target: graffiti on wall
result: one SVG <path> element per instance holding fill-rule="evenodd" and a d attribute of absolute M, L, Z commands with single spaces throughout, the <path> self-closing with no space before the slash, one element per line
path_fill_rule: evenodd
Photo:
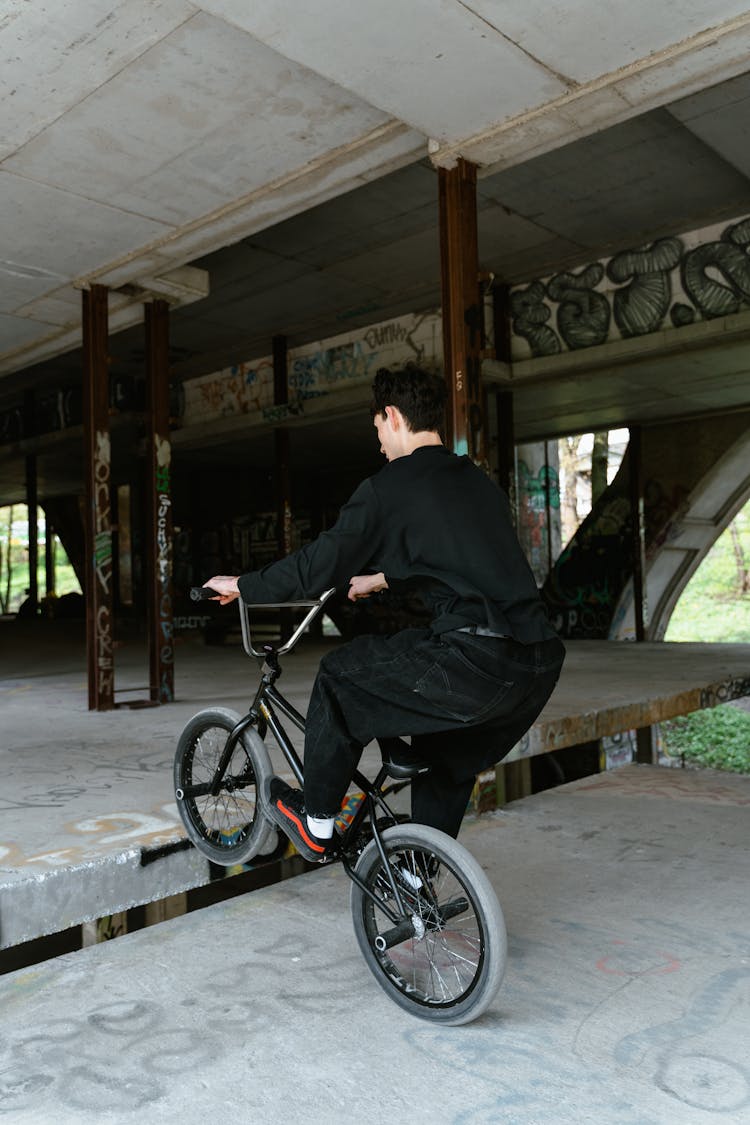
<path fill-rule="evenodd" d="M 201 414 L 219 417 L 227 415 L 245 414 L 259 410 L 273 401 L 273 366 L 271 357 L 266 357 L 253 364 L 239 364 L 213 374 L 191 381 L 190 388 L 197 392 L 197 402 L 193 405 Z"/>
<path fill-rule="evenodd" d="M 271 357 L 236 365 L 216 373 L 187 381 L 185 385 L 186 402 L 184 419 L 186 424 L 211 417 L 258 413 L 267 422 L 277 424 L 305 413 L 305 403 L 346 386 L 370 382 L 378 367 L 391 363 L 434 358 L 437 341 L 441 338 L 438 315 L 424 313 L 370 326 L 360 334 L 335 337 L 317 344 L 291 349 L 288 354 L 288 379 L 289 401 L 283 404 L 274 404 L 273 362 Z"/>
<path fill-rule="evenodd" d="M 111 704 L 114 692 L 113 644 L 111 615 L 112 545 L 110 498 L 111 448 L 109 431 L 96 430 L 95 440 L 93 474 L 94 478 L 93 501 L 94 551 L 94 625 L 95 639 L 94 650 L 98 703 Z"/>
<path fill-rule="evenodd" d="M 536 471 L 520 457 L 517 462 L 518 476 L 518 514 L 519 536 L 537 582 L 541 585 L 548 572 L 551 549 L 550 538 L 551 531 L 550 518 L 553 512 L 560 512 L 560 491 L 559 474 L 556 466 L 543 464 Z"/>
<path fill-rule="evenodd" d="M 750 305 L 750 217 L 716 229 L 713 236 L 692 246 L 690 238 L 660 238 L 647 245 L 624 251 L 609 259 L 588 264 L 578 271 L 566 271 L 512 290 L 511 298 L 512 332 L 518 349 L 518 340 L 524 340 L 531 355 L 538 358 L 603 344 L 611 340 L 637 337 L 665 328 L 678 328 L 698 321 L 731 315 Z"/>
<path fill-rule="evenodd" d="M 159 640 L 159 673 L 158 696 L 160 702 L 170 702 L 174 697 L 174 663 L 171 580 L 172 562 L 172 539 L 170 483 L 171 451 L 170 440 L 154 435 L 156 506 L 156 593 L 158 609 L 157 627 Z"/>
<path fill-rule="evenodd" d="M 632 577 L 632 516 L 628 488 L 629 458 L 627 452 L 618 473 L 559 557 L 545 583 L 543 593 L 553 625 L 562 637 L 588 639 L 607 638 L 615 625 L 615 613 L 622 594 Z M 649 476 L 644 483 L 644 523 L 647 560 L 655 556 L 661 547 L 678 533 L 688 502 L 688 489 L 679 481 L 666 485 L 657 478 Z"/>

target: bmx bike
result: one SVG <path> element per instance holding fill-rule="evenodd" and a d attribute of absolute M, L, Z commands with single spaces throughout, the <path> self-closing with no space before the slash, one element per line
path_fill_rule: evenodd
<path fill-rule="evenodd" d="M 466 1024 L 486 1011 L 501 985 L 506 963 L 506 933 L 502 910 L 490 882 L 476 859 L 457 841 L 435 828 L 411 822 L 393 811 L 387 800 L 430 767 L 397 738 L 379 741 L 383 764 L 372 781 L 357 770 L 352 783 L 360 788 L 343 807 L 349 811 L 337 820 L 331 862 L 340 861 L 351 882 L 350 902 L 356 938 L 368 968 L 391 999 L 416 1016 L 447 1025 Z M 189 721 L 179 738 L 174 764 L 174 784 L 178 810 L 190 840 L 210 861 L 225 866 L 241 865 L 272 849 L 278 830 L 264 809 L 264 782 L 273 772 L 265 738 L 271 733 L 299 784 L 303 784 L 304 766 L 278 716 L 282 714 L 302 732 L 306 720 L 275 686 L 282 673 L 280 658 L 291 651 L 334 591 L 330 589 L 317 600 L 248 607 L 239 599 L 243 648 L 261 664 L 260 681 L 245 716 L 221 707 L 202 710 Z M 286 642 L 253 647 L 248 610 L 305 610 L 302 619 Z M 191 590 L 194 601 L 216 596 L 208 586 Z"/>

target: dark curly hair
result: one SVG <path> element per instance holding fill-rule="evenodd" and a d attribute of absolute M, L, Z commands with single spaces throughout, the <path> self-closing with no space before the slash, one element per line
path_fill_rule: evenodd
<path fill-rule="evenodd" d="M 411 432 L 436 431 L 443 435 L 447 394 L 446 382 L 439 376 L 423 369 L 412 363 L 407 363 L 403 368 L 394 370 L 382 368 L 377 371 L 372 386 L 373 396 L 370 409 L 373 418 L 384 413 L 387 405 L 394 406 L 401 412 Z"/>

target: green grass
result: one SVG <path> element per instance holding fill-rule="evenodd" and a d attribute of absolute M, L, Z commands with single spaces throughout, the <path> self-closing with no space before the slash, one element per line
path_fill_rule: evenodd
<path fill-rule="evenodd" d="M 680 599 L 670 620 L 665 637 L 666 641 L 684 641 L 750 643 L 750 594 L 742 592 L 741 579 L 731 531 L 728 527 L 717 540 L 688 584 Z M 739 512 L 734 521 L 746 567 L 750 567 L 750 503 Z"/>
<path fill-rule="evenodd" d="M 683 593 L 669 623 L 665 639 L 671 641 L 750 643 L 750 595 L 742 590 L 741 563 L 750 568 L 750 503 L 734 519 L 737 536 L 734 540 L 729 528 L 719 537 Z M 664 748 L 669 757 L 680 758 L 693 765 L 750 774 L 750 712 L 727 704 L 683 716 L 659 725 Z"/>
<path fill-rule="evenodd" d="M 25 505 L 15 505 L 11 508 L 0 508 L 0 612 L 15 613 L 26 599 L 26 591 L 29 585 L 28 536 L 27 510 Z M 55 579 L 56 593 L 58 597 L 70 592 L 81 593 L 81 587 L 59 539 L 55 538 L 56 545 Z M 45 522 L 40 511 L 38 545 L 37 585 L 40 599 L 44 597 L 46 588 L 45 553 Z M 9 555 L 10 559 L 10 582 L 8 574 Z"/>
<path fill-rule="evenodd" d="M 750 712 L 730 705 L 721 705 L 714 708 L 703 710 L 662 723 L 660 729 L 665 751 L 670 757 L 681 758 L 692 764 L 740 773 L 750 773 Z"/>

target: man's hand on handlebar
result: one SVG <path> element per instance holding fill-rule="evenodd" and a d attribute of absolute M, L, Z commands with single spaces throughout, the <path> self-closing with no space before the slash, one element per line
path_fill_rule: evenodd
<path fill-rule="evenodd" d="M 205 582 L 204 585 L 215 590 L 219 597 L 210 600 L 218 600 L 222 606 L 230 604 L 239 598 L 238 581 L 237 577 L 233 576 L 215 576 Z"/>
<path fill-rule="evenodd" d="M 384 573 L 380 572 L 377 574 L 372 574 L 355 576 L 350 579 L 350 584 L 348 594 L 349 600 L 355 601 L 359 599 L 369 597 L 371 594 L 379 592 L 388 588 Z"/>

